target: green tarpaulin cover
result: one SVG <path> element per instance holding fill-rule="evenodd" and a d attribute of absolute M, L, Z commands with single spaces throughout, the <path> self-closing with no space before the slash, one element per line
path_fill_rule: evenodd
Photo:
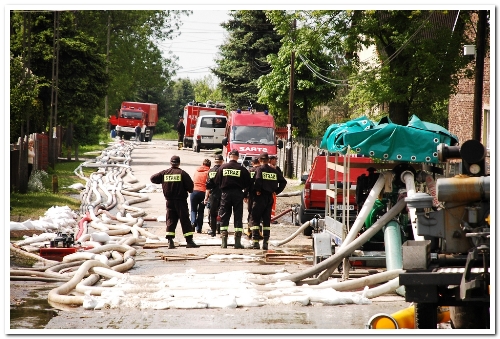
<path fill-rule="evenodd" d="M 458 137 L 436 124 L 422 121 L 413 114 L 408 125 L 404 126 L 395 124 L 387 117 L 383 118 L 376 124 L 365 116 L 340 124 L 333 124 L 328 127 L 321 141 L 320 148 L 333 152 L 345 154 L 348 146 L 358 154 L 379 159 L 411 162 L 438 163 L 437 147 L 441 142 L 451 146 L 458 144 Z"/>

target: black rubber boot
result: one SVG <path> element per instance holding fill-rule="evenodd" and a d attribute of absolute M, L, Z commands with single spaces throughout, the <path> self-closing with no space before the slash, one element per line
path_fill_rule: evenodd
<path fill-rule="evenodd" d="M 222 231 L 221 233 L 221 237 L 222 241 L 221 244 L 221 248 L 227 248 L 227 242 L 228 232 L 226 231 Z"/>
<path fill-rule="evenodd" d="M 264 237 L 263 242 L 262 249 L 264 250 L 268 250 L 268 242 L 269 238 L 268 237 Z"/>
<path fill-rule="evenodd" d="M 252 249 L 260 249 L 260 245 L 258 240 L 254 240 L 253 244 Z"/>
<path fill-rule="evenodd" d="M 215 237 L 216 235 L 216 229 L 217 231 L 216 223 L 213 224 L 215 225 L 210 224 L 210 228 L 211 228 L 209 232 L 209 234 L 212 236 L 210 237 Z"/>
<path fill-rule="evenodd" d="M 199 248 L 200 246 L 196 244 L 193 240 L 192 236 L 188 236 L 187 238 L 186 236 L 186 248 Z"/>
<path fill-rule="evenodd" d="M 237 249 L 242 249 L 245 247 L 241 244 L 241 240 L 242 232 L 235 232 L 235 241 L 234 248 Z"/>
<path fill-rule="evenodd" d="M 168 249 L 174 249 L 177 247 L 175 247 L 173 239 L 168 239 L 169 244 Z"/>

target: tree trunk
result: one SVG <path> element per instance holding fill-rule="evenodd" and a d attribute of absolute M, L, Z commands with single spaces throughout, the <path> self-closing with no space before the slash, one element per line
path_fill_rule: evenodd
<path fill-rule="evenodd" d="M 389 117 L 392 122 L 399 125 L 405 126 L 407 125 L 409 120 L 408 111 L 408 105 L 404 103 L 392 102 L 390 103 L 389 104 Z"/>

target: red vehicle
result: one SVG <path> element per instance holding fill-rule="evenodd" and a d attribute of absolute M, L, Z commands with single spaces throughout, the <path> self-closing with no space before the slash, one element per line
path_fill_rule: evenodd
<path fill-rule="evenodd" d="M 132 102 L 124 101 L 121 105 L 120 109 L 117 111 L 116 115 L 110 116 L 109 121 L 111 129 L 115 129 L 117 136 L 129 140 L 131 136 L 135 136 L 135 128 L 139 123 L 141 127 L 141 141 L 152 141 L 153 136 L 158 119 L 157 104 L 150 103 Z"/>
<path fill-rule="evenodd" d="M 325 214 L 326 192 L 326 155 L 318 155 L 313 161 L 310 172 L 305 182 L 301 198 L 301 203 L 298 214 L 298 221 L 302 224 L 310 220 L 317 214 L 324 218 Z M 352 190 L 349 195 L 349 221 L 351 225 L 354 221 L 357 214 L 356 196 L 355 191 L 357 178 L 363 174 L 369 174 L 367 169 L 373 161 L 371 158 L 363 157 L 351 156 L 350 159 L 351 168 L 350 169 L 348 189 Z M 330 189 L 334 189 L 336 184 L 338 189 L 342 189 L 344 175 L 342 172 L 329 169 Z M 337 196 L 337 218 L 341 215 L 343 206 L 343 197 L 341 191 Z M 337 157 L 337 165 L 343 165 L 345 156 L 341 155 Z M 333 214 L 334 209 L 334 199 L 330 197 L 330 207 Z M 311 235 L 312 228 L 304 229 L 304 235 Z M 336 157 L 330 156 L 329 162 L 334 162 Z M 358 167 L 361 163 L 362 167 Z"/>
<path fill-rule="evenodd" d="M 267 111 L 261 112 L 257 112 L 253 109 L 248 111 L 232 111 L 227 121 L 225 136 L 221 143 L 225 146 L 223 149 L 223 156 L 227 159 L 227 154 L 233 149 L 239 150 L 240 155 L 240 159 L 247 167 L 253 157 L 263 152 L 267 152 L 270 155 L 277 155 L 277 149 L 283 147 L 282 141 L 277 142 L 277 138 L 275 132 L 276 128 L 273 116 L 269 115 Z"/>
<path fill-rule="evenodd" d="M 225 104 L 217 102 L 207 101 L 206 103 L 202 103 L 190 102 L 184 107 L 184 115 L 183 113 L 185 128 L 185 133 L 183 141 L 183 144 L 185 148 L 193 147 L 193 138 L 197 120 L 199 116 L 210 115 L 222 115 L 227 117 L 227 112 L 225 109 Z"/>

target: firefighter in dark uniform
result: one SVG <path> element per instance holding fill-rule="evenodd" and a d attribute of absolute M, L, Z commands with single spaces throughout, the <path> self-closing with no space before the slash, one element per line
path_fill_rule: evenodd
<path fill-rule="evenodd" d="M 220 166 L 215 177 L 215 182 L 220 188 L 222 192 L 221 197 L 221 202 L 219 210 L 219 215 L 221 219 L 221 225 L 220 227 L 222 242 L 221 248 L 227 248 L 227 242 L 229 223 L 232 212 L 234 212 L 234 217 L 235 243 L 234 248 L 244 248 L 241 244 L 241 238 L 243 231 L 243 201 L 245 197 L 245 193 L 250 185 L 250 175 L 247 169 L 237 162 L 240 153 L 234 149 L 229 154 L 230 161 Z"/>
<path fill-rule="evenodd" d="M 210 235 L 214 238 L 216 234 L 220 234 L 220 220 L 217 220 L 219 207 L 220 207 L 221 193 L 220 187 L 216 185 L 214 180 L 216 175 L 219 168 L 224 162 L 223 157 L 221 154 L 215 156 L 214 166 L 209 170 L 206 183 L 206 190 L 204 203 L 209 207 L 209 224 L 211 228 Z"/>
<path fill-rule="evenodd" d="M 253 201 L 253 194 L 251 191 L 253 187 L 255 173 L 256 169 L 261 166 L 260 165 L 259 156 L 255 156 L 252 160 L 251 165 L 253 166 L 249 168 L 250 178 L 251 176 L 251 181 L 250 185 L 248 189 L 248 194 L 246 194 L 247 198 L 244 199 L 247 204 L 248 216 L 247 223 L 248 221 L 247 231 L 245 232 L 247 236 L 251 239 L 252 237 L 252 228 L 253 222 L 251 217 L 251 213 Z"/>
<path fill-rule="evenodd" d="M 269 156 L 267 152 L 262 152 L 259 158 L 261 166 L 257 168 L 253 188 L 253 194 L 252 219 L 255 224 L 252 228 L 253 234 L 253 249 L 260 249 L 259 238 L 259 224 L 262 219 L 263 233 L 263 244 L 262 249 L 267 250 L 270 234 L 271 216 L 273 201 L 273 193 L 280 194 L 286 186 L 287 182 L 283 175 L 274 168 L 269 165 Z"/>
<path fill-rule="evenodd" d="M 187 202 L 188 192 L 191 193 L 194 187 L 193 181 L 187 172 L 179 168 L 180 162 L 180 157 L 175 155 L 170 158 L 171 168 L 162 171 L 151 176 L 150 181 L 156 184 L 161 184 L 164 196 L 166 200 L 166 238 L 169 243 L 169 249 L 175 248 L 173 240 L 175 237 L 175 231 L 178 221 L 180 221 L 187 248 L 196 248 L 200 246 L 193 242 L 193 229 L 191 225 L 189 211 Z"/>
<path fill-rule="evenodd" d="M 185 128 L 184 119 L 183 117 L 179 117 L 179 120 L 176 127 L 178 135 L 178 150 L 181 150 L 183 147 L 183 141 L 185 133 Z"/>

